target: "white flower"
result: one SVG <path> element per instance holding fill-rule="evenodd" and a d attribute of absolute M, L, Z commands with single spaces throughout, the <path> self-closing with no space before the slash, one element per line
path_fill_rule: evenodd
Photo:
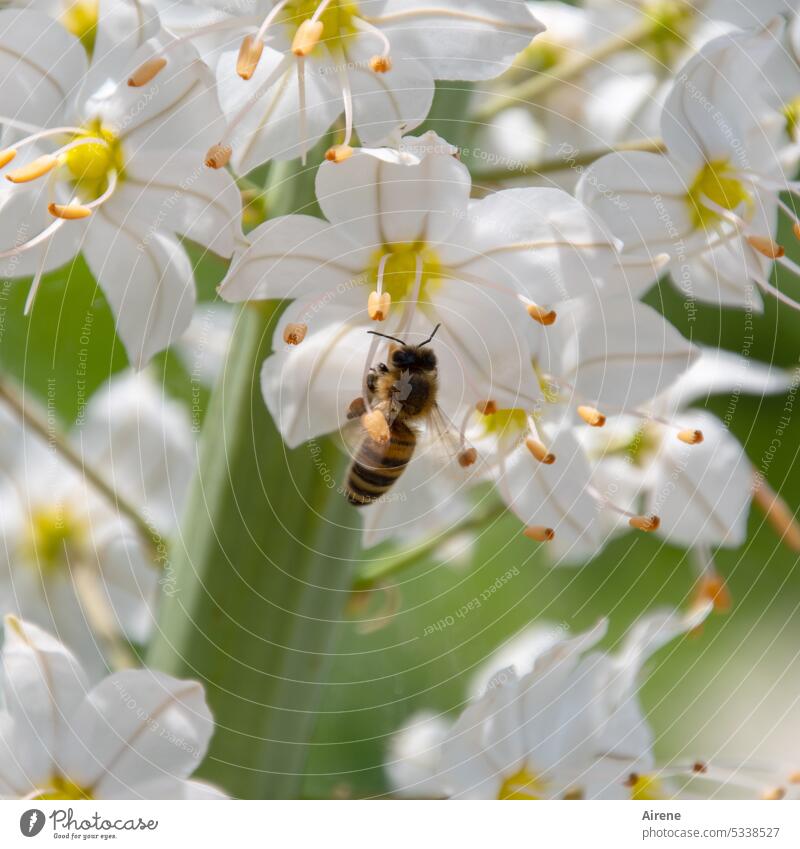
<path fill-rule="evenodd" d="M 522 397 L 533 403 L 539 395 L 539 386 L 526 364 L 523 341 L 532 317 L 547 322 L 555 317 L 534 302 L 548 303 L 570 292 L 593 291 L 614 261 L 617 244 L 572 197 L 557 190 L 511 190 L 471 203 L 469 171 L 453 155 L 456 150 L 432 133 L 404 140 L 400 150 L 358 150 L 343 164 L 322 163 L 316 181 L 318 200 L 327 221 L 298 214 L 271 220 L 248 235 L 252 245 L 237 254 L 219 293 L 233 301 L 273 298 L 295 298 L 279 331 L 283 336 L 289 324 L 310 334 L 301 347 L 316 345 L 321 357 L 312 367 L 318 373 L 338 351 L 363 367 L 371 341 L 364 331 L 370 326 L 392 336 L 418 332 L 428 335 L 437 322 L 443 325 L 437 337 L 444 403 L 452 412 L 468 393 L 475 402 L 485 392 L 512 402 Z M 346 408 L 327 409 L 306 425 L 299 415 L 282 431 L 290 445 L 335 428 Z M 270 376 L 296 353 L 285 349 L 269 362 L 264 387 L 268 400 L 277 381 Z M 299 381 L 286 379 L 278 381 L 290 394 Z M 327 380 L 322 392 L 341 391 Z M 306 379 L 301 388 L 315 390 Z"/>
<path fill-rule="evenodd" d="M 166 564 L 166 551 L 155 551 L 145 529 L 140 528 L 60 456 L 56 446 L 43 441 L 28 429 L 12 425 L 7 438 L 17 454 L 0 475 L 0 526 L 3 540 L 0 562 L 0 606 L 53 631 L 72 646 L 93 674 L 105 670 L 106 658 L 114 649 L 113 641 L 120 635 L 136 642 L 145 641 L 151 628 L 159 578 L 158 569 Z M 194 447 L 184 409 L 164 400 L 145 374 L 117 377 L 96 392 L 85 412 L 85 420 L 71 433 L 70 445 L 85 464 L 139 511 L 152 531 L 165 535 L 175 528 L 194 463 Z"/>
<path fill-rule="evenodd" d="M 83 44 L 44 13 L 28 10 L 0 11 L 0 110 L 4 117 L 4 188 L 0 197 L 0 221 L 7 240 L 0 248 L 4 275 L 14 277 L 35 275 L 26 309 L 31 307 L 41 273 L 59 267 L 81 252 L 109 301 L 131 362 L 137 369 L 179 336 L 190 322 L 195 299 L 192 268 L 178 237 L 189 237 L 222 256 L 232 255 L 242 204 L 231 176 L 203 168 L 200 157 L 222 127 L 222 117 L 203 67 L 190 48 L 184 49 L 156 84 L 131 89 L 124 79 L 141 60 L 147 39 L 159 37 L 158 22 L 147 5 L 101 0 L 90 65 Z"/>
<path fill-rule="evenodd" d="M 593 649 L 605 633 L 605 622 L 574 638 L 559 637 L 556 629 L 552 634 L 520 635 L 512 654 L 502 649 L 503 661 L 511 663 L 493 675 L 484 692 L 473 700 L 446 734 L 442 718 L 429 714 L 412 718 L 392 741 L 387 767 L 390 780 L 400 794 L 496 799 L 589 798 L 655 798 L 670 795 L 669 785 L 662 782 L 653 754 L 653 734 L 638 700 L 642 666 L 654 652 L 679 635 L 698 626 L 708 614 L 711 605 L 705 605 L 684 616 L 670 610 L 651 611 L 635 624 L 614 656 Z"/>
<path fill-rule="evenodd" d="M 177 44 L 199 37 L 204 41 L 207 61 L 216 67 L 220 99 L 228 119 L 228 127 L 215 150 L 220 164 L 232 154 L 236 169 L 244 172 L 272 158 L 288 159 L 303 155 L 344 111 L 345 127 L 342 151 L 347 151 L 354 127 L 363 145 L 378 145 L 398 131 L 411 130 L 423 121 L 431 105 L 435 79 L 482 80 L 498 76 L 542 28 L 523 0 L 471 0 L 467 3 L 442 0 L 428 4 L 407 0 L 320 0 L 251 0 L 233 7 L 226 3 L 163 3 L 160 7 L 175 7 L 166 13 L 180 39 Z M 172 48 L 169 44 L 159 56 L 169 60 Z"/>
<path fill-rule="evenodd" d="M 583 442 L 594 463 L 593 483 L 603 497 L 611 498 L 626 509 L 659 515 L 661 522 L 655 533 L 671 544 L 697 550 L 695 562 L 700 578 L 699 594 L 715 595 L 719 609 L 725 609 L 731 602 L 713 565 L 711 550 L 717 547 L 738 547 L 746 541 L 748 516 L 756 480 L 755 472 L 742 445 L 730 431 L 729 426 L 708 412 L 691 409 L 689 405 L 719 393 L 730 393 L 734 405 L 743 392 L 760 396 L 785 392 L 792 381 L 787 373 L 717 349 L 705 349 L 698 361 L 669 388 L 645 408 L 638 420 L 627 416 L 610 418 L 604 430 L 583 433 Z M 778 508 L 767 502 L 765 508 L 778 521 Z M 695 444 L 693 434 L 700 434 L 702 441 Z M 785 523 L 778 531 L 786 532 Z"/>
<path fill-rule="evenodd" d="M 91 687 L 78 661 L 63 644 L 35 626 L 9 615 L 5 617 L 2 685 L 3 709 L 0 713 L 0 798 L 44 800 L 101 799 L 159 799 L 224 798 L 218 789 L 188 779 L 204 757 L 213 729 L 213 720 L 204 698 L 203 686 L 193 681 L 182 681 L 148 669 L 119 671 Z"/>
<path fill-rule="evenodd" d="M 645 404 L 674 384 L 696 358 L 694 348 L 655 311 L 625 295 L 606 295 L 602 292 L 554 305 L 559 317 L 557 322 L 531 344 L 532 367 L 542 385 L 542 399 L 532 408 L 505 408 L 495 401 L 477 413 L 467 435 L 490 467 L 500 495 L 526 526 L 531 538 L 552 540 L 551 554 L 566 563 L 587 558 L 598 552 L 607 541 L 614 526 L 603 508 L 616 508 L 636 529 L 651 530 L 658 525 L 658 511 L 628 513 L 611 498 L 605 499 L 590 484 L 592 474 L 589 457 L 578 439 L 580 429 L 601 430 L 608 414 L 625 410 L 646 417 Z"/>
<path fill-rule="evenodd" d="M 800 270 L 783 255 L 783 249 L 774 240 L 779 205 L 794 219 L 794 215 L 778 196 L 781 190 L 795 188 L 784 179 L 774 130 L 766 124 L 763 92 L 770 84 L 762 68 L 779 45 L 779 21 L 756 33 L 735 33 L 712 40 L 681 71 L 661 113 L 661 130 L 668 152 L 664 156 L 642 152 L 618 153 L 601 158 L 579 182 L 578 196 L 603 216 L 627 249 L 669 252 L 673 280 L 687 296 L 731 306 L 758 308 L 760 300 L 751 282 L 782 300 L 795 304 L 768 282 L 769 265 L 774 259 L 794 272 Z"/>

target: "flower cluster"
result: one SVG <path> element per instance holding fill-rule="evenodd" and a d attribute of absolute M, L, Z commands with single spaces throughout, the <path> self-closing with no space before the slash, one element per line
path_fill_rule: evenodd
<path fill-rule="evenodd" d="M 78 424 L 63 436 L 0 379 L 0 538 L 0 608 L 6 616 L 0 748 L 0 795 L 31 798 L 212 797 L 218 793 L 187 778 L 205 754 L 213 723 L 200 686 L 143 669 L 119 671 L 149 639 L 159 595 L 169 591 L 168 545 L 195 464 L 194 423 L 177 403 L 164 402 L 145 367 L 166 348 L 191 361 L 195 345 L 222 349 L 235 328 L 226 303 L 285 301 L 260 378 L 264 401 L 288 448 L 335 433 L 352 459 L 340 496 L 359 506 L 365 547 L 435 537 L 497 502 L 519 519 L 520 531 L 559 563 L 585 563 L 631 528 L 690 551 L 698 581 L 690 614 L 654 613 L 637 622 L 618 656 L 596 650 L 606 623 L 572 639 L 553 638 L 497 674 L 454 722 L 414 720 L 397 735 L 388 768 L 398 794 L 474 798 L 648 798 L 690 792 L 696 781 L 731 783 L 707 764 L 656 766 L 651 731 L 636 695 L 642 666 L 654 651 L 732 601 L 713 559 L 716 549 L 743 545 L 750 504 L 756 501 L 786 544 L 800 551 L 800 528 L 722 420 L 691 406 L 717 393 L 779 394 L 798 387 L 789 373 L 689 340 L 646 296 L 671 281 L 688 301 L 761 312 L 765 296 L 800 309 L 772 270 L 800 277 L 800 267 L 786 254 L 784 231 L 800 239 L 795 172 L 800 159 L 800 16 L 723 2 L 589 0 L 582 6 L 519 0 L 150 0 L 18 0 L 0 9 L 0 229 L 3 278 L 27 280 L 26 314 L 35 309 L 45 275 L 82 258 L 108 303 L 132 370 L 99 388 Z M 279 160 L 297 160 L 312 169 L 318 214 L 273 215 L 263 180 Z M 461 81 L 476 119 L 472 148 L 424 125 L 439 81 Z M 220 299 L 197 325 L 196 254 L 222 262 Z M 192 363 L 192 392 L 215 378 L 220 363 Z M 252 227 L 253 191 L 266 212 Z M 780 774 L 758 793 L 788 783 Z"/>
<path fill-rule="evenodd" d="M 658 765 L 653 749 L 654 735 L 643 712 L 638 695 L 644 665 L 654 653 L 680 635 L 699 627 L 711 609 L 710 602 L 685 616 L 670 610 L 651 611 L 634 624 L 614 655 L 596 648 L 606 631 L 605 620 L 583 634 L 568 638 L 554 629 L 525 632 L 488 664 L 489 678 L 477 673 L 473 697 L 455 722 L 429 712 L 413 716 L 393 737 L 386 765 L 391 785 L 402 796 L 470 799 L 623 799 L 702 798 L 722 792 L 753 798 L 785 798 L 797 781 L 796 769 L 788 768 L 768 774 L 740 764 L 733 768 L 697 760 Z"/>

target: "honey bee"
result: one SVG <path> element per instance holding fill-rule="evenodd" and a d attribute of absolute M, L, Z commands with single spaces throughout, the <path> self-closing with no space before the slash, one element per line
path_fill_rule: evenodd
<path fill-rule="evenodd" d="M 419 345 L 410 345 L 397 338 L 373 331 L 367 332 L 394 341 L 398 347 L 391 347 L 388 363 L 381 363 L 369 372 L 366 383 L 371 414 L 378 417 L 378 427 L 367 427 L 347 474 L 345 491 L 348 501 L 355 506 L 364 506 L 376 501 L 389 490 L 405 470 L 412 457 L 417 444 L 417 426 L 423 422 L 440 438 L 459 445 L 437 404 L 438 378 L 436 354 L 429 346 L 439 328 L 438 323 L 429 338 Z M 348 419 L 364 418 L 368 411 L 363 398 L 356 398 L 349 407 Z M 458 451 L 459 461 L 462 466 L 472 465 L 476 451 L 461 444 Z"/>

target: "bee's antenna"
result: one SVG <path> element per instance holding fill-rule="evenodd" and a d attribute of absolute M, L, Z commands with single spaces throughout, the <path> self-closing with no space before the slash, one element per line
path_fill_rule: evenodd
<path fill-rule="evenodd" d="M 366 333 L 370 334 L 389 339 L 396 342 L 401 345 L 405 346 L 406 344 L 405 342 L 395 337 L 375 331 L 370 330 Z"/>
<path fill-rule="evenodd" d="M 421 343 L 419 347 L 422 347 L 429 344 L 432 340 L 441 326 L 441 322 L 435 326 L 435 327 L 429 338 L 425 342 Z"/>

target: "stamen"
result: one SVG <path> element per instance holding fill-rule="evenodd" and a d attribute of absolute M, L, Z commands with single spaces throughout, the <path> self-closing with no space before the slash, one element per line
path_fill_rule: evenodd
<path fill-rule="evenodd" d="M 476 403 L 475 408 L 481 415 L 494 415 L 498 410 L 496 402 L 492 400 L 486 400 L 484 401 L 480 401 Z"/>
<path fill-rule="evenodd" d="M 14 170 L 5 175 L 7 180 L 13 183 L 18 184 L 30 182 L 39 178 L 54 169 L 60 163 L 57 155 L 46 154 L 21 167 Z"/>
<path fill-rule="evenodd" d="M 284 329 L 283 334 L 283 339 L 286 344 L 298 346 L 305 338 L 309 327 L 304 323 L 288 323 Z"/>
<path fill-rule="evenodd" d="M 338 55 L 337 77 L 338 75 L 343 100 L 345 124 L 345 133 L 343 143 L 339 147 L 349 148 L 352 137 L 353 127 L 353 108 L 352 93 L 349 75 L 346 70 L 347 66 L 346 56 L 340 51 Z"/>
<path fill-rule="evenodd" d="M 373 71 L 382 73 L 391 69 L 391 61 L 389 58 L 391 47 L 389 39 L 383 31 L 366 20 L 361 17 L 355 17 L 353 22 L 358 29 L 373 36 L 381 42 L 382 48 L 380 55 L 374 57 L 369 61 Z M 383 59 L 389 66 L 382 70 L 372 67 L 372 63 Z"/>
<path fill-rule="evenodd" d="M 301 56 L 297 61 L 298 98 L 299 112 L 298 117 L 300 137 L 301 153 L 301 164 L 305 167 L 307 160 L 307 143 L 308 145 L 307 132 L 306 99 L 305 72 L 304 60 Z"/>
<path fill-rule="evenodd" d="M 716 572 L 710 572 L 700 577 L 692 602 L 692 607 L 698 607 L 710 601 L 717 613 L 727 613 L 733 605 L 733 599 L 723 578 Z"/>
<path fill-rule="evenodd" d="M 552 310 L 548 310 L 530 301 L 524 301 L 529 316 L 535 321 L 544 326 L 552 325 L 555 321 L 557 316 L 556 312 Z"/>
<path fill-rule="evenodd" d="M 540 526 L 529 526 L 524 529 L 523 534 L 530 539 L 537 542 L 548 542 L 553 540 L 555 536 L 555 531 L 551 528 Z"/>
<path fill-rule="evenodd" d="M 369 64 L 372 71 L 376 73 L 386 73 L 391 70 L 392 66 L 391 59 L 387 56 L 375 55 L 369 60 Z"/>
<path fill-rule="evenodd" d="M 87 218 L 93 213 L 90 207 L 76 203 L 64 205 L 51 202 L 48 206 L 48 212 L 53 216 L 65 220 L 79 220 Z"/>
<path fill-rule="evenodd" d="M 220 30 L 239 29 L 243 27 L 257 24 L 260 18 L 236 15 L 211 24 L 193 29 L 190 33 L 174 39 L 164 46 L 135 70 L 127 84 L 131 86 L 143 85 L 152 80 L 167 65 L 166 54 L 183 44 L 205 35 L 219 32 Z M 148 78 L 139 83 L 140 74 L 145 72 L 146 67 L 159 60 L 163 60 L 163 64 Z M 278 6 L 285 5 L 285 1 Z"/>
<path fill-rule="evenodd" d="M 757 251 L 764 256 L 770 259 L 777 259 L 784 256 L 785 252 L 784 247 L 769 237 L 754 235 L 747 236 L 748 243 Z"/>
<path fill-rule="evenodd" d="M 0 151 L 0 168 L 4 167 L 15 158 L 17 154 L 17 150 L 14 148 L 7 148 L 7 149 Z"/>
<path fill-rule="evenodd" d="M 762 478 L 756 482 L 753 493 L 753 501 L 764 513 L 767 520 L 781 539 L 792 551 L 800 552 L 800 527 L 792 511 L 785 501 Z"/>
<path fill-rule="evenodd" d="M 162 56 L 154 56 L 142 63 L 131 75 L 128 80 L 128 86 L 133 87 L 140 87 L 145 85 L 152 81 L 163 69 L 167 64 L 167 60 Z"/>
<path fill-rule="evenodd" d="M 232 153 L 232 147 L 226 144 L 218 143 L 209 148 L 206 154 L 205 161 L 206 166 L 216 170 L 224 167 L 230 160 Z"/>
<path fill-rule="evenodd" d="M 554 463 L 556 458 L 553 454 L 548 452 L 544 444 L 537 440 L 531 437 L 526 439 L 525 444 L 527 448 L 534 458 L 545 465 L 550 465 Z"/>
<path fill-rule="evenodd" d="M 704 439 L 704 436 L 701 430 L 684 429 L 679 431 L 677 435 L 679 440 L 689 445 L 694 445 L 702 443 Z"/>
<path fill-rule="evenodd" d="M 605 425 L 606 421 L 606 416 L 601 413 L 594 407 L 584 405 L 580 405 L 577 409 L 578 414 L 583 420 L 587 424 L 593 427 L 601 427 Z"/>
<path fill-rule="evenodd" d="M 379 294 L 377 291 L 373 291 L 369 294 L 368 301 L 368 314 L 370 319 L 374 321 L 383 321 L 388 317 L 391 304 L 391 297 L 389 292 L 385 291 Z"/>
<path fill-rule="evenodd" d="M 785 788 L 780 787 L 776 787 L 765 790 L 761 795 L 761 800 L 772 801 L 778 801 L 784 799 L 786 795 L 786 791 Z"/>
<path fill-rule="evenodd" d="M 240 48 L 236 65 L 236 73 L 244 80 L 250 80 L 255 72 L 263 52 L 264 43 L 258 36 L 248 35 L 244 37 Z"/>
<path fill-rule="evenodd" d="M 390 438 L 390 428 L 385 416 L 379 409 L 375 409 L 370 412 L 365 413 L 361 418 L 361 422 L 364 429 L 372 440 L 380 444 L 384 444 L 388 442 Z"/>
<path fill-rule="evenodd" d="M 478 455 L 476 449 L 470 446 L 471 447 L 466 448 L 459 452 L 458 457 L 458 463 L 463 468 L 471 467 L 477 460 Z"/>
<path fill-rule="evenodd" d="M 350 158 L 354 152 L 353 148 L 347 144 L 340 144 L 329 147 L 325 154 L 325 160 L 336 163 L 340 163 Z"/>
<path fill-rule="evenodd" d="M 654 515 L 648 516 L 632 516 L 629 520 L 629 524 L 632 528 L 646 532 L 652 532 L 657 530 L 660 525 L 660 520 L 658 516 Z"/>
<path fill-rule="evenodd" d="M 800 220 L 795 219 L 793 226 L 793 231 L 795 238 L 800 239 Z"/>
<path fill-rule="evenodd" d="M 294 55 L 300 58 L 308 56 L 317 46 L 321 38 L 324 29 L 322 21 L 316 20 L 312 18 L 302 22 L 298 28 L 293 39 L 291 48 Z"/>

